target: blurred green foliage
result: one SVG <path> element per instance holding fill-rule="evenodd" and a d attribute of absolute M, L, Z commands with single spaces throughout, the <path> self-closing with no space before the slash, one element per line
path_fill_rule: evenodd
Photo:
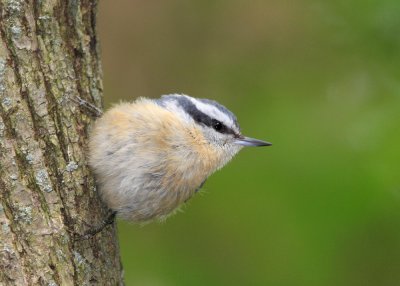
<path fill-rule="evenodd" d="M 142 227 L 119 221 L 120 243 L 127 285 L 316 285 L 373 286 L 400 285 L 400 2 L 396 0 L 332 1 L 313 0 L 255 1 L 139 1 L 122 0 L 118 1 L 101 1 L 99 22 L 103 59 L 106 106 L 121 100 L 131 100 L 140 96 L 152 97 L 175 92 L 215 99 L 230 108 L 238 117 L 244 134 L 273 142 L 273 147 L 244 149 L 229 165 L 208 180 L 202 192 L 189 202 L 183 212 L 170 218 L 164 223 L 153 223 Z"/>

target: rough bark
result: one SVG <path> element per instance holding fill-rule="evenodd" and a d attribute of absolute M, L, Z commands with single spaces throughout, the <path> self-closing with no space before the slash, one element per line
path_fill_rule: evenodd
<path fill-rule="evenodd" d="M 0 285 L 122 285 L 122 275 L 115 226 L 108 227 L 91 239 L 76 241 L 70 231 L 83 233 L 106 218 L 107 210 L 99 199 L 92 174 L 88 168 L 86 155 L 87 137 L 93 118 L 88 114 L 72 99 L 78 96 L 101 108 L 102 85 L 98 43 L 95 29 L 97 0 L 0 0 L 0 225 Z"/>

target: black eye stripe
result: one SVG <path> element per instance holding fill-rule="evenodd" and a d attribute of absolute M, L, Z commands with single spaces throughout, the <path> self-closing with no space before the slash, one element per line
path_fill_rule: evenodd
<path fill-rule="evenodd" d="M 233 130 L 229 128 L 221 122 L 215 119 L 212 119 L 212 128 L 216 131 L 220 133 L 227 134 L 236 134 Z"/>
<path fill-rule="evenodd" d="M 229 110 L 224 106 L 213 100 L 207 99 L 198 98 L 195 100 L 197 100 L 204 103 L 208 105 L 211 105 L 218 109 L 219 111 L 223 113 L 232 120 L 236 127 L 240 127 L 238 125 L 236 116 Z"/>
<path fill-rule="evenodd" d="M 227 134 L 231 134 L 235 136 L 236 132 L 221 122 L 213 118 L 199 110 L 196 106 L 191 100 L 184 96 L 179 96 L 172 95 L 163 97 L 156 101 L 163 107 L 166 101 L 171 100 L 176 100 L 178 103 L 185 111 L 188 114 L 198 123 L 209 127 L 220 133 Z M 215 123 L 218 123 L 219 127 L 215 128 Z M 208 103 L 210 102 L 205 102 Z"/>
<path fill-rule="evenodd" d="M 226 127 L 219 121 L 218 120 L 212 119 L 212 126 L 214 129 L 215 130 L 220 132 L 221 131 Z"/>

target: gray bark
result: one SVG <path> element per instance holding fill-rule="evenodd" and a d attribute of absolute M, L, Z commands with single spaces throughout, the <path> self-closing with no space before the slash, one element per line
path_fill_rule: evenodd
<path fill-rule="evenodd" d="M 83 111 L 72 98 L 79 97 L 101 108 L 102 79 L 97 37 L 95 28 L 97 0 L 0 0 L 0 225 L 0 285 L 122 285 L 122 274 L 115 225 L 109 226 L 91 239 L 76 241 L 70 231 L 82 234 L 93 226 L 98 225 L 107 215 L 107 210 L 99 199 L 92 174 L 87 165 L 86 153 L 88 133 L 94 118 Z"/>

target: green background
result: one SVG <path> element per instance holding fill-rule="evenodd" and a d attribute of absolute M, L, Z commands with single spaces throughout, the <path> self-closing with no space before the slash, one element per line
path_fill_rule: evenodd
<path fill-rule="evenodd" d="M 99 23 L 103 62 L 106 107 L 120 100 L 132 100 L 140 96 L 152 97 L 175 92 L 217 100 L 236 113 L 244 134 L 273 142 L 273 147 L 244 149 L 230 164 L 209 178 L 203 189 L 182 211 L 164 222 L 140 226 L 119 221 L 120 243 L 127 285 L 333 285 L 374 285 L 379 286 L 400 285 L 400 6 L 399 0 L 327 1 L 298 0 L 286 1 L 144 1 L 120 0 L 116 1 L 101 1 Z"/>

